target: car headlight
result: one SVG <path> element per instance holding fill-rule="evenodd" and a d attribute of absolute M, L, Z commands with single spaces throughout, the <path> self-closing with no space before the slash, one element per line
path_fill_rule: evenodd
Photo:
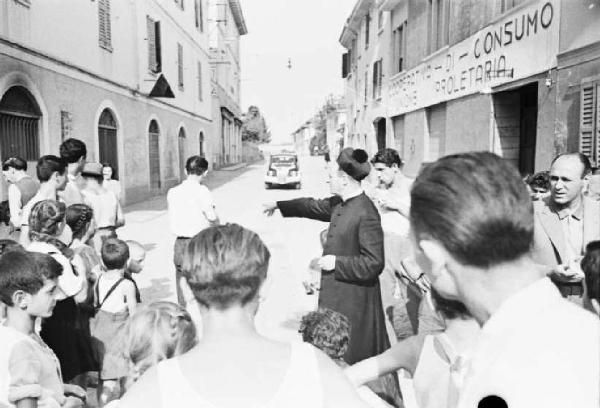
<path fill-rule="evenodd" d="M 270 176 L 274 176 L 276 175 L 276 171 L 271 169 L 269 171 L 268 169 L 267 175 Z"/>
<path fill-rule="evenodd" d="M 296 177 L 298 174 L 299 173 L 295 170 L 290 170 L 289 172 L 289 176 L 294 177 Z"/>

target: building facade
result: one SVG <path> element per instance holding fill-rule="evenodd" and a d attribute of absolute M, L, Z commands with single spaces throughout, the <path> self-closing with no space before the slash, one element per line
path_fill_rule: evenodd
<path fill-rule="evenodd" d="M 243 160 L 242 131 L 242 113 L 240 105 L 241 77 L 240 44 L 240 37 L 248 33 L 239 0 L 211 0 L 209 14 L 211 80 L 213 115 L 213 133 L 215 137 L 211 140 L 212 146 L 212 161 L 215 167 L 237 163 Z"/>
<path fill-rule="evenodd" d="M 132 203 L 163 192 L 183 178 L 185 161 L 188 156 L 204 152 L 212 128 L 209 71 L 208 35 L 206 29 L 205 0 L 139 0 L 117 1 L 113 0 L 48 2 L 35 0 L 4 1 L 0 6 L 0 155 L 3 160 L 12 155 L 20 155 L 30 162 L 30 172 L 35 173 L 34 162 L 43 154 L 58 154 L 58 148 L 62 140 L 73 137 L 83 140 L 88 148 L 88 161 L 110 162 L 121 181 L 125 203 Z"/>
<path fill-rule="evenodd" d="M 415 175 L 423 163 L 451 153 L 474 150 L 490 150 L 513 162 L 524 175 L 547 169 L 555 154 L 568 150 L 597 151 L 591 157 L 597 165 L 598 133 L 597 121 L 589 133 L 596 136 L 581 139 L 581 125 L 588 127 L 591 119 L 597 120 L 597 113 L 584 125 L 581 101 L 594 98 L 597 107 L 598 44 L 600 40 L 600 20 L 595 0 L 577 2 L 548 0 L 492 0 L 477 2 L 466 0 L 361 0 L 356 5 L 343 30 L 339 41 L 349 50 L 343 60 L 343 73 L 347 81 L 348 142 L 354 145 L 366 146 L 369 153 L 386 146 L 396 148 L 406 162 L 406 172 Z"/>

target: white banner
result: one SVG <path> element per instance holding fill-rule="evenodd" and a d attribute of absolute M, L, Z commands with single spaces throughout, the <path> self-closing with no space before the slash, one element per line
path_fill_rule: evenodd
<path fill-rule="evenodd" d="M 478 92 L 489 88 L 544 72 L 556 66 L 556 58 L 559 48 L 559 0 L 542 0 L 525 7 L 520 7 L 465 40 L 435 54 L 416 67 L 404 73 L 398 74 L 390 79 L 388 99 L 388 115 L 394 116 Z"/>

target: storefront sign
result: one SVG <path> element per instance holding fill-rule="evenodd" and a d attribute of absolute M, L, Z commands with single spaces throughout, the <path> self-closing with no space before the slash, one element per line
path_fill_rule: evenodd
<path fill-rule="evenodd" d="M 518 9 L 463 41 L 440 52 L 411 70 L 392 77 L 389 84 L 388 111 L 391 117 L 439 103 L 489 89 L 493 87 L 544 72 L 556 66 L 559 42 L 559 0 L 543 1 Z"/>

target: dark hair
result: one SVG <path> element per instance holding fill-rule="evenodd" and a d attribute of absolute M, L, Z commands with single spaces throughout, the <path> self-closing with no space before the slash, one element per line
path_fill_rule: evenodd
<path fill-rule="evenodd" d="M 2 170 L 6 172 L 9 168 L 13 168 L 17 170 L 27 170 L 27 162 L 23 159 L 20 157 L 14 156 L 5 160 L 2 165 Z"/>
<path fill-rule="evenodd" d="M 7 199 L 4 201 L 0 202 L 0 223 L 4 223 L 7 226 L 11 225 L 10 224 L 10 220 L 11 216 L 9 203 Z"/>
<path fill-rule="evenodd" d="M 468 311 L 466 307 L 462 302 L 445 298 L 436 291 L 435 288 L 431 287 L 431 294 L 432 300 L 435 306 L 436 311 L 445 319 L 466 319 L 471 317 L 471 315 Z"/>
<path fill-rule="evenodd" d="M 35 294 L 44 286 L 45 280 L 50 280 L 58 278 L 62 273 L 62 266 L 52 256 L 40 253 L 21 251 L 10 251 L 0 257 L 0 301 L 9 306 L 13 306 L 12 297 L 16 291 L 21 290 L 30 294 Z"/>
<path fill-rule="evenodd" d="M 188 174 L 198 175 L 202 175 L 207 171 L 208 167 L 208 163 L 206 159 L 200 156 L 196 155 L 188 158 L 186 162 L 185 169 Z"/>
<path fill-rule="evenodd" d="M 67 224 L 70 228 L 72 232 L 72 237 L 79 239 L 83 237 L 87 231 L 89 224 L 93 217 L 93 211 L 91 207 L 85 204 L 74 204 L 69 206 L 66 210 L 65 219 Z"/>
<path fill-rule="evenodd" d="M 16 241 L 15 241 L 11 239 L 0 239 L 0 256 L 1 256 L 6 253 L 12 251 L 23 251 L 24 249 L 22 245 Z"/>
<path fill-rule="evenodd" d="M 197 301 L 208 308 L 224 309 L 237 304 L 245 305 L 256 297 L 259 289 L 266 277 L 270 256 L 269 250 L 257 234 L 236 224 L 217 225 L 203 230 L 190 240 L 184 253 L 182 268 Z"/>
<path fill-rule="evenodd" d="M 57 234 L 59 226 L 63 219 L 64 219 L 66 208 L 64 203 L 53 200 L 44 200 L 35 204 L 31 210 L 28 221 L 30 238 L 33 240 L 32 234 L 38 233 L 53 236 Z"/>
<path fill-rule="evenodd" d="M 581 262 L 581 267 L 584 273 L 587 294 L 590 299 L 594 299 L 600 302 L 600 240 L 594 241 L 587 244 L 585 255 Z"/>
<path fill-rule="evenodd" d="M 533 205 L 525 185 L 522 181 L 517 170 L 512 164 L 490 152 L 471 152 L 446 156 L 423 168 L 414 183 L 411 192 L 410 222 L 417 239 L 432 238 L 439 242 L 462 263 L 480 267 L 487 267 L 508 261 L 515 260 L 529 251 L 533 240 Z"/>
<path fill-rule="evenodd" d="M 56 171 L 61 175 L 64 174 L 66 167 L 66 162 L 60 158 L 56 156 L 52 155 L 46 155 L 39 158 L 37 163 L 36 170 L 37 177 L 40 182 L 47 182 Z"/>
<path fill-rule="evenodd" d="M 102 260 L 107 269 L 111 270 L 116 269 L 121 269 L 125 267 L 129 258 L 129 248 L 126 242 L 117 238 L 111 238 L 106 239 L 103 243 L 101 249 L 101 254 Z"/>
<path fill-rule="evenodd" d="M 402 168 L 404 164 L 398 153 L 395 149 L 385 148 L 378 151 L 373 157 L 371 161 L 372 164 L 378 163 L 382 163 L 391 168 L 394 163 L 400 168 Z"/>
<path fill-rule="evenodd" d="M 114 166 L 107 162 L 101 164 L 103 169 L 107 167 L 111 169 L 112 172 L 111 179 L 116 180 L 118 180 L 118 176 L 116 173 Z"/>
<path fill-rule="evenodd" d="M 87 149 L 85 143 L 78 139 L 73 138 L 69 138 L 64 141 L 60 146 L 59 153 L 60 151 L 60 157 L 68 163 L 75 163 L 83 157 L 85 158 L 87 155 Z"/>
<path fill-rule="evenodd" d="M 547 191 L 550 190 L 551 185 L 550 184 L 550 176 L 548 171 L 542 171 L 534 174 L 526 179 L 526 183 L 533 189 L 534 188 L 543 189 Z"/>
<path fill-rule="evenodd" d="M 583 170 L 581 174 L 581 178 L 584 178 L 592 173 L 592 168 L 590 160 L 587 156 L 579 152 L 572 152 L 568 153 L 564 153 L 557 156 L 553 159 L 551 165 L 553 165 L 559 158 L 566 157 L 576 157 L 580 162 L 582 164 Z"/>
<path fill-rule="evenodd" d="M 333 360 L 342 359 L 348 349 L 350 336 L 350 325 L 347 317 L 342 314 L 326 308 L 319 308 L 319 310 L 310 312 L 302 317 L 299 331 L 304 342 L 311 344 L 321 350 Z"/>

